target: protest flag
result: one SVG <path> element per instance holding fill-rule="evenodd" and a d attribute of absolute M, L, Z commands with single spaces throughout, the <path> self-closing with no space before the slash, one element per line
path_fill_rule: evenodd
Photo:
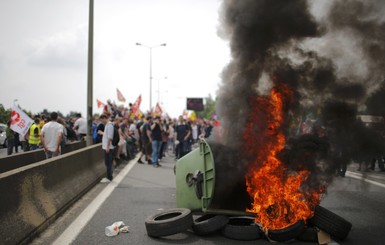
<path fill-rule="evenodd" d="M 18 133 L 23 137 L 25 136 L 25 135 L 28 131 L 30 127 L 34 122 L 32 119 L 17 106 L 14 104 L 12 107 L 11 118 L 10 122 L 11 120 L 10 128 L 14 131 Z"/>
<path fill-rule="evenodd" d="M 160 107 L 159 103 L 157 103 L 154 111 L 154 115 L 157 116 L 161 116 L 163 112 L 161 107 Z"/>
<path fill-rule="evenodd" d="M 96 98 L 97 104 L 98 109 L 99 108 L 103 108 L 104 107 L 104 103 L 97 99 Z"/>
<path fill-rule="evenodd" d="M 126 102 L 126 100 L 122 93 L 120 92 L 118 88 L 116 89 L 117 91 L 117 95 L 118 101 L 122 102 Z"/>
<path fill-rule="evenodd" d="M 140 113 L 141 115 L 140 106 L 142 99 L 141 95 L 140 94 L 139 96 L 136 100 L 132 106 L 132 112 L 135 116 L 135 117 L 139 118 Z"/>

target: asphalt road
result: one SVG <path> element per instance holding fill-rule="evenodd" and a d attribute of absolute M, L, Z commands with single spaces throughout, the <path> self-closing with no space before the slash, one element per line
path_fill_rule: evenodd
<path fill-rule="evenodd" d="M 2 146 L 0 146 L 0 158 L 8 156 L 7 155 L 7 148 L 5 148 Z M 16 153 L 13 148 L 13 153 L 11 154 L 16 154 L 23 153 L 23 149 L 22 151 L 20 146 L 19 145 L 18 152 L 19 153 Z"/>
<path fill-rule="evenodd" d="M 2 146 L 0 146 L 0 158 L 3 157 L 7 156 L 7 148 L 5 148 Z"/>
<path fill-rule="evenodd" d="M 120 183 L 99 184 L 88 193 L 45 232 L 33 241 L 33 244 L 51 244 L 57 239 L 58 244 L 67 244 L 66 240 L 60 241 L 60 235 L 68 229 L 73 229 L 67 234 L 74 234 L 72 244 L 257 244 L 272 244 L 266 240 L 252 241 L 248 242 L 231 240 L 224 237 L 219 233 L 203 237 L 197 236 L 191 231 L 157 239 L 147 236 L 144 221 L 148 216 L 167 209 L 175 207 L 175 178 L 173 172 L 174 161 L 172 157 L 168 157 L 160 164 L 164 165 L 158 169 L 148 165 L 138 164 L 133 161 L 127 164 L 122 164 L 115 172 L 120 174 L 127 172 Z M 339 244 L 385 244 L 385 189 L 367 182 L 348 177 L 338 177 L 328 189 L 328 193 L 322 201 L 321 205 L 350 221 L 353 227 L 347 239 Z M 117 221 L 122 221 L 129 226 L 129 233 L 122 233 L 114 237 L 107 237 L 104 232 L 106 226 L 110 225 Z M 95 200 L 108 188 L 113 190 L 93 213 L 89 210 Z M 90 217 L 89 221 L 77 222 L 73 223 L 76 218 L 80 217 L 86 212 Z M 289 244 L 312 244 L 298 241 L 293 241 Z"/>

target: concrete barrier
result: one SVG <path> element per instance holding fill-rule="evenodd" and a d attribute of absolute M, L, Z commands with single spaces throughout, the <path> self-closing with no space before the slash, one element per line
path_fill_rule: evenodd
<path fill-rule="evenodd" d="M 18 168 L 34 163 L 41 161 L 46 159 L 43 149 L 37 149 L 39 150 L 30 151 L 18 154 L 8 156 L 1 158 L 0 159 L 0 173 L 2 173 Z M 79 149 L 86 147 L 86 141 L 75 141 L 77 142 L 72 142 L 65 145 L 66 146 L 62 148 L 62 154 L 65 154 L 73 151 Z"/>
<path fill-rule="evenodd" d="M 0 191 L 1 195 L 0 208 L 0 236 L 3 244 L 11 244 L 28 243 L 33 236 L 44 229 L 59 215 L 74 202 L 99 181 L 101 177 L 105 175 L 106 169 L 104 165 L 104 158 L 101 144 L 97 144 L 56 157 L 16 169 L 0 174 Z"/>

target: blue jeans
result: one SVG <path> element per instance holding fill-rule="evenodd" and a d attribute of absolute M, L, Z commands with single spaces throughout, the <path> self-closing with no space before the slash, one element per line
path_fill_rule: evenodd
<path fill-rule="evenodd" d="M 162 141 L 153 140 L 152 143 L 152 162 L 154 165 L 158 164 L 158 162 L 159 152 Z"/>
<path fill-rule="evenodd" d="M 39 146 L 35 144 L 30 144 L 30 150 L 34 150 L 38 149 Z"/>
<path fill-rule="evenodd" d="M 172 148 L 172 152 L 175 153 L 175 144 L 173 136 L 172 138 L 169 138 L 168 140 L 167 151 L 168 149 L 168 148 L 171 144 Z"/>
<path fill-rule="evenodd" d="M 114 150 L 112 149 L 110 149 L 110 150 L 107 154 L 106 150 L 104 150 L 105 162 L 106 167 L 107 171 L 107 179 L 111 180 L 113 179 L 112 172 L 112 168 L 113 154 Z"/>
<path fill-rule="evenodd" d="M 58 156 L 60 154 L 60 150 L 56 155 L 56 153 L 51 151 L 47 151 L 46 153 L 45 151 L 46 159 L 47 159 Z"/>

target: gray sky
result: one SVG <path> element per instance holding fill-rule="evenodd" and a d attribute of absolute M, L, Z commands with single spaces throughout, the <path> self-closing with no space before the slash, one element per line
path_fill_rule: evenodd
<path fill-rule="evenodd" d="M 116 88 L 120 90 L 129 102 L 134 102 L 140 93 L 143 97 L 141 108 L 145 112 L 149 107 L 149 49 L 134 44 L 138 42 L 151 46 L 167 42 L 167 47 L 153 48 L 153 107 L 159 99 L 165 109 L 171 116 L 176 117 L 185 109 L 185 97 L 206 97 L 209 93 L 214 96 L 220 83 L 220 73 L 230 59 L 228 44 L 217 36 L 219 0 L 95 0 L 94 59 L 94 112 L 102 112 L 96 106 L 96 98 L 104 102 L 108 99 L 117 101 Z M 50 110 L 58 110 L 65 114 L 72 110 L 86 113 L 87 58 L 88 22 L 88 0 L 1 0 L 0 5 L 0 77 L 1 91 L 0 102 L 8 109 L 16 98 L 21 107 L 34 113 L 39 112 L 46 108 Z M 158 82 L 160 86 L 160 92 L 158 97 Z"/>

